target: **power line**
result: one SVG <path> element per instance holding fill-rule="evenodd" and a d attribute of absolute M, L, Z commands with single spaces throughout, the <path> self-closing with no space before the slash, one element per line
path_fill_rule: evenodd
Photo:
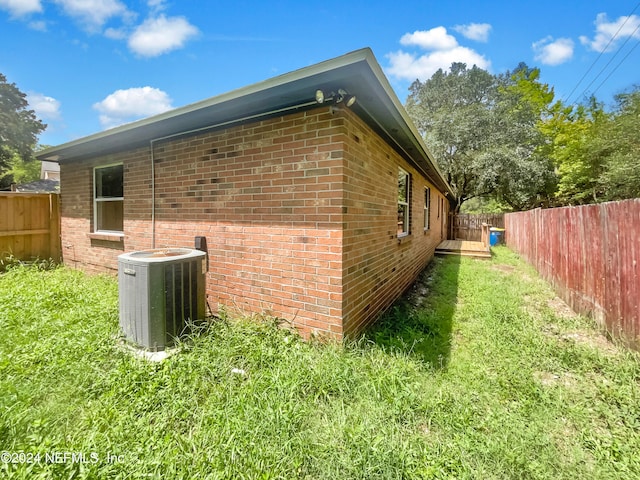
<path fill-rule="evenodd" d="M 620 66 L 630 55 L 637 46 L 640 45 L 640 39 L 629 51 L 607 76 L 596 88 L 593 92 L 594 96 L 599 89 L 612 75 Z"/>
<path fill-rule="evenodd" d="M 592 63 L 571 91 L 565 98 L 567 102 L 568 102 L 572 95 L 594 67 L 601 57 L 618 35 L 624 26 L 631 17 L 640 6 L 640 1 L 627 16 L 614 35 L 610 39 L 606 46 L 601 50 L 598 56 Z"/>
<path fill-rule="evenodd" d="M 635 29 L 626 39 L 616 52 L 607 63 L 593 79 L 587 86 L 582 93 L 583 98 L 586 95 L 589 88 L 604 72 L 607 68 L 621 51 L 628 42 L 635 34 L 640 28 L 640 21 L 638 25 Z M 607 77 L 605 80 L 606 81 L 611 75 L 622 63 L 629 55 L 628 53 L 622 60 Z M 634 46 L 631 51 L 636 47 Z M 600 86 L 605 82 L 603 81 Z"/>

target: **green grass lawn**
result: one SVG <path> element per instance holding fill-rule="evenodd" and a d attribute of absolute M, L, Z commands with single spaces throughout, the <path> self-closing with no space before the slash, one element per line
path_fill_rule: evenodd
<path fill-rule="evenodd" d="M 640 478 L 640 363 L 637 356 L 602 339 L 589 320 L 571 314 L 533 270 L 506 249 L 498 247 L 492 261 L 450 258 L 434 261 L 408 295 L 362 338 L 347 344 L 305 342 L 266 318 L 259 322 L 218 320 L 183 344 L 181 352 L 158 365 L 135 359 L 118 347 L 117 285 L 115 279 L 87 276 L 66 268 L 44 271 L 20 266 L 0 275 L 0 450 L 17 453 L 9 458 L 20 463 L 0 463 L 0 477 L 27 479 L 89 478 L 122 479 L 226 478 L 393 479 L 436 478 L 609 479 Z"/>

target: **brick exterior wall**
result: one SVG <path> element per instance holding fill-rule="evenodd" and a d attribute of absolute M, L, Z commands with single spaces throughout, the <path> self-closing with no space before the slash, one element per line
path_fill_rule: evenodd
<path fill-rule="evenodd" d="M 408 288 L 431 259 L 437 246 L 446 236 L 446 223 L 441 220 L 447 219 L 448 211 L 438 211 L 437 202 L 448 205 L 443 196 L 431 183 L 353 113 L 349 111 L 345 144 L 345 178 L 346 184 L 344 192 L 343 279 L 343 326 L 345 334 L 358 332 L 370 323 Z M 400 167 L 409 173 L 411 178 L 410 211 L 410 234 L 398 239 L 397 232 L 398 172 Z M 424 220 L 425 187 L 431 188 L 430 228 L 425 231 Z"/>
<path fill-rule="evenodd" d="M 351 111 L 325 106 L 237 127 L 154 143 L 156 213 L 156 247 L 192 247 L 196 236 L 206 236 L 208 245 L 207 301 L 214 312 L 221 305 L 248 313 L 265 312 L 288 320 L 304 334 L 317 333 L 338 337 L 359 331 L 409 286 L 421 269 L 427 264 L 441 238 L 440 225 L 435 221 L 436 189 L 432 186 L 432 229 L 425 233 L 422 224 L 424 194 L 419 193 L 429 183 Z M 61 165 L 62 241 L 64 262 L 91 272 L 115 272 L 117 268 L 117 255 L 126 251 L 147 249 L 152 247 L 150 148 L 145 148 Z M 122 162 L 124 166 L 124 238 L 119 241 L 93 234 L 92 167 Z M 395 234 L 398 166 L 412 174 L 412 233 L 399 242 Z"/>

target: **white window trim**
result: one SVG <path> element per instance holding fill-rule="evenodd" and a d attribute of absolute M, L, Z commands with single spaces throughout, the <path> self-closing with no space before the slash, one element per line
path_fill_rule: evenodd
<path fill-rule="evenodd" d="M 424 231 L 430 230 L 430 218 L 431 196 L 431 191 L 430 187 L 425 187 L 425 194 L 424 217 Z"/>
<path fill-rule="evenodd" d="M 93 199 L 94 233 L 124 236 L 124 231 L 110 230 L 104 230 L 98 229 L 98 211 L 97 206 L 99 202 L 124 201 L 124 197 L 97 198 L 97 192 L 96 171 L 102 169 L 115 166 L 123 165 L 124 164 L 121 162 L 97 166 L 93 168 Z"/>
<path fill-rule="evenodd" d="M 399 172 L 403 173 L 405 176 L 407 184 L 406 189 L 406 202 L 402 202 L 398 199 L 398 205 L 406 205 L 405 216 L 406 214 L 403 224 L 404 228 L 406 224 L 406 231 L 397 234 L 397 238 L 402 238 L 408 236 L 410 233 L 410 221 L 411 209 L 410 205 L 411 201 L 411 177 L 409 173 L 405 170 L 399 167 Z"/>

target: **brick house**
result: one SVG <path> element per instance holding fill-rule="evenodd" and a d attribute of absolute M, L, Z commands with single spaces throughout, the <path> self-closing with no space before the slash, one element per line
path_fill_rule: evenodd
<path fill-rule="evenodd" d="M 116 272 L 119 253 L 154 248 L 193 246 L 195 236 L 206 236 L 208 247 L 207 300 L 213 311 L 221 305 L 249 312 L 267 312 L 290 321 L 305 335 L 314 332 L 339 338 L 360 331 L 405 291 L 433 256 L 435 248 L 446 236 L 450 189 L 370 50 L 364 49 L 222 95 L 54 147 L 40 153 L 39 159 L 57 161 L 61 166 L 62 242 L 64 263 L 92 272 Z"/>

